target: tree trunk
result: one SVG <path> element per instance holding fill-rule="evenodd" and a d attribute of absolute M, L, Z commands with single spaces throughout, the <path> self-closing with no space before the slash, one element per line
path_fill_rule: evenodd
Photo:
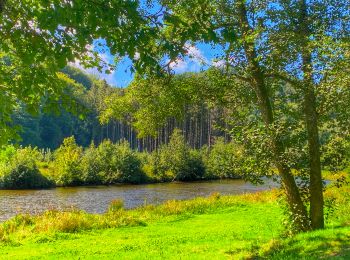
<path fill-rule="evenodd" d="M 324 228 L 324 214 L 323 209 L 324 205 L 323 194 L 323 188 L 321 168 L 320 157 L 320 152 L 319 137 L 317 121 L 316 102 L 316 98 L 313 89 L 308 89 L 305 94 L 304 106 L 308 138 L 309 151 L 310 165 L 310 182 L 309 186 L 310 198 L 310 212 L 311 224 L 313 229 L 319 229 Z"/>
<path fill-rule="evenodd" d="M 254 43 L 250 41 L 246 41 L 244 38 L 248 36 L 252 33 L 252 29 L 249 24 L 246 10 L 245 1 L 241 0 L 238 4 L 238 9 L 241 29 L 243 40 L 243 47 L 248 61 L 251 80 L 251 86 L 253 87 L 258 99 L 258 102 L 266 128 L 268 129 L 274 124 L 274 119 L 272 105 L 269 96 L 268 90 L 266 86 L 264 74 L 257 60 L 257 56 Z M 302 201 L 299 190 L 289 167 L 283 163 L 284 149 L 285 151 L 284 145 L 277 136 L 271 135 L 272 150 L 274 154 L 274 162 L 282 179 L 283 185 L 285 189 L 289 206 L 293 214 L 296 227 L 301 231 L 305 231 L 309 229 L 308 220 L 308 216 L 306 208 Z"/>
<path fill-rule="evenodd" d="M 304 92 L 304 106 L 305 122 L 307 130 L 310 166 L 310 182 L 309 186 L 310 198 L 310 213 L 311 225 L 313 229 L 319 229 L 324 228 L 324 209 L 323 188 L 320 155 L 320 147 L 319 138 L 318 121 L 315 87 L 312 77 L 312 62 L 311 51 L 308 45 L 308 38 L 311 33 L 308 26 L 307 17 L 307 5 L 305 0 L 301 0 L 299 25 L 300 27 L 300 35 L 303 49 L 302 50 L 302 58 L 303 64 L 302 68 L 304 76 L 303 84 Z"/>

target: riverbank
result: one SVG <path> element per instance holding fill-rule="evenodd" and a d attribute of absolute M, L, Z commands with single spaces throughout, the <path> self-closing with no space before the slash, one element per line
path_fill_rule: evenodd
<path fill-rule="evenodd" d="M 163 203 L 168 200 L 185 200 L 192 199 L 196 197 L 206 197 L 214 192 L 218 192 L 223 195 L 228 195 L 250 193 L 270 189 L 279 185 L 266 179 L 266 185 L 256 185 L 240 180 L 215 180 L 217 181 L 194 182 L 180 182 L 151 184 L 129 185 L 124 184 L 120 185 L 102 186 L 67 187 L 42 190 L 0 190 L 0 223 L 20 213 L 25 213 L 38 214 L 43 212 L 48 209 L 53 209 L 62 210 L 74 207 L 85 211 L 88 213 L 105 213 L 111 201 L 115 199 L 119 199 L 123 200 L 125 209 L 129 209 L 151 204 L 157 205 Z"/>
<path fill-rule="evenodd" d="M 332 202 L 334 212 L 327 219 L 327 229 L 290 237 L 286 236 L 288 229 L 282 225 L 284 217 L 280 202 L 280 192 L 276 190 L 235 196 L 222 196 L 214 194 L 207 198 L 200 198 L 184 201 L 170 201 L 158 206 L 146 206 L 131 210 L 124 210 L 120 201 L 115 201 L 106 214 L 100 215 L 88 214 L 80 211 L 64 212 L 51 211 L 37 217 L 19 216 L 0 226 L 2 240 L 0 250 L 3 259 L 29 259 L 45 258 L 60 259 L 64 258 L 73 259 L 81 258 L 88 259 L 108 258 L 129 259 L 169 259 L 228 259 L 251 258 L 255 256 L 265 257 L 269 259 L 318 259 L 322 256 L 328 258 L 336 256 L 340 259 L 348 259 L 350 255 L 350 188 L 345 186 L 340 189 L 332 188 L 326 191 L 326 200 Z"/>

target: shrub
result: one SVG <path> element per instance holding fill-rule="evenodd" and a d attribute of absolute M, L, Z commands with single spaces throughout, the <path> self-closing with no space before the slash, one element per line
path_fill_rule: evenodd
<path fill-rule="evenodd" d="M 223 138 L 218 138 L 212 147 L 209 154 L 207 156 L 205 163 L 207 171 L 207 176 L 211 178 L 213 177 L 226 178 L 238 178 L 241 174 L 240 170 L 241 170 L 242 161 L 243 161 L 242 155 L 238 147 L 237 147 L 232 143 L 225 143 Z"/>
<path fill-rule="evenodd" d="M 101 166 L 106 164 L 106 161 L 101 160 L 98 155 L 99 155 L 96 148 L 94 144 L 91 144 L 89 148 L 86 149 L 83 155 L 81 162 L 81 166 L 82 172 L 81 179 L 84 184 L 93 184 L 97 185 L 102 184 L 101 171 L 102 171 Z"/>
<path fill-rule="evenodd" d="M 38 168 L 36 163 L 36 159 L 40 157 L 40 153 L 37 149 L 33 149 L 30 147 L 14 150 L 11 157 L 1 163 L 0 170 L 0 187 L 10 189 L 24 189 L 41 188 L 45 188 L 52 187 L 54 184 L 41 174 Z"/>
<path fill-rule="evenodd" d="M 200 153 L 195 151 L 191 151 L 190 147 L 186 144 L 180 130 L 175 129 L 170 139 L 169 144 L 163 146 L 157 151 L 155 151 L 150 155 L 148 163 L 144 166 L 144 170 L 153 177 L 161 181 L 177 180 L 182 181 L 196 180 L 202 178 L 205 170 Z"/>
<path fill-rule="evenodd" d="M 204 177 L 205 173 L 205 168 L 202 156 L 200 152 L 196 150 L 190 150 L 188 160 L 187 158 L 186 164 L 184 170 L 178 176 L 178 180 L 184 181 L 188 181 L 201 179 Z"/>
<path fill-rule="evenodd" d="M 92 184 L 103 184 L 126 183 L 142 183 L 146 178 L 141 170 L 141 161 L 135 152 L 131 150 L 128 142 L 124 141 L 118 144 L 114 144 L 108 140 L 104 140 L 96 149 L 93 145 L 86 151 L 82 160 L 83 178 L 84 182 Z"/>
<path fill-rule="evenodd" d="M 55 151 L 54 156 L 54 160 L 53 164 L 54 170 L 54 175 L 53 177 L 58 185 L 66 186 L 77 185 L 82 184 L 81 174 L 82 176 L 81 165 L 80 166 L 83 153 L 82 147 L 78 146 L 75 141 L 74 136 L 64 139 L 63 144 Z"/>
<path fill-rule="evenodd" d="M 123 200 L 117 199 L 113 200 L 112 200 L 109 206 L 108 211 L 110 213 L 116 212 L 122 210 L 124 208 L 124 204 Z"/>
<path fill-rule="evenodd" d="M 2 148 L 0 151 L 0 162 L 7 162 L 11 159 L 10 158 L 14 156 L 16 152 L 16 148 L 12 145 L 8 145 L 3 147 Z"/>
<path fill-rule="evenodd" d="M 118 182 L 131 183 L 140 183 L 145 180 L 145 176 L 141 169 L 141 160 L 137 155 L 130 147 L 129 143 L 127 141 L 123 141 L 116 145 L 116 151 L 118 155 L 114 163 L 116 164 L 117 172 L 117 176 L 119 180 Z"/>

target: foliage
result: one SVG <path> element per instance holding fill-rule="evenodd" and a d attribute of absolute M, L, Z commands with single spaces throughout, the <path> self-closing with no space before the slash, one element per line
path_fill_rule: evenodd
<path fill-rule="evenodd" d="M 170 139 L 169 143 L 163 146 L 158 150 L 154 151 L 150 156 L 149 162 L 144 166 L 146 173 L 162 181 L 177 180 L 182 181 L 191 180 L 195 180 L 203 178 L 205 170 L 202 160 L 201 155 L 194 151 L 192 151 L 186 143 L 180 130 L 176 128 Z"/>
<path fill-rule="evenodd" d="M 328 170 L 334 171 L 334 172 L 342 170 L 350 166 L 350 143 L 348 139 L 349 138 L 345 138 L 337 136 L 333 138 L 327 143 L 327 144 L 322 147 L 323 148 L 322 155 L 322 162 L 325 168 Z"/>
<path fill-rule="evenodd" d="M 64 70 L 67 80 L 67 84 L 65 89 L 66 97 L 61 97 L 59 103 L 71 106 L 71 109 L 61 106 L 54 111 L 47 111 L 42 102 L 42 109 L 35 115 L 28 113 L 25 105 L 21 103 L 19 107 L 13 111 L 12 118 L 14 124 L 22 128 L 18 131 L 19 137 L 18 143 L 24 146 L 33 145 L 42 148 L 56 149 L 62 142 L 64 138 L 74 135 L 78 144 L 86 147 L 93 141 L 98 143 L 108 136 L 108 131 L 103 130 L 107 127 L 99 125 L 98 116 L 103 105 L 104 99 L 112 93 L 120 91 L 119 89 L 111 87 L 101 80 L 96 79 L 80 70 L 68 66 Z M 74 105 L 75 112 L 71 113 Z"/>
<path fill-rule="evenodd" d="M 82 167 L 83 171 L 82 176 L 84 183 L 89 184 L 104 184 L 127 183 L 140 183 L 144 181 L 144 177 L 141 168 L 141 163 L 135 152 L 131 150 L 128 142 L 124 141 L 118 144 L 113 144 L 111 141 L 105 140 L 97 147 L 92 145 L 86 150 L 82 159 Z"/>
<path fill-rule="evenodd" d="M 7 145 L 0 148 L 2 148 L 0 151 L 0 162 L 8 162 L 12 156 L 16 153 L 16 149 L 15 146 L 11 145 Z"/>
<path fill-rule="evenodd" d="M 242 164 L 244 160 L 242 152 L 239 147 L 239 146 L 234 144 L 233 142 L 227 143 L 224 142 L 223 138 L 218 138 L 210 149 L 210 151 L 205 162 L 207 171 L 207 175 L 212 176 L 223 178 L 239 178 L 243 174 Z"/>
<path fill-rule="evenodd" d="M 134 68 L 142 69 L 146 63 L 156 65 L 152 49 L 147 47 L 147 43 L 152 42 L 151 36 L 156 36 L 157 26 L 148 26 L 151 16 L 147 15 L 140 11 L 140 4 L 136 1 L 125 1 L 121 2 L 109 1 L 98 1 L 97 3 L 77 2 L 73 5 L 69 2 L 62 3 L 50 0 L 46 1 L 9 0 L 1 2 L 0 19 L 2 25 L 0 29 L 0 60 L 1 88 L 3 92 L 0 103 L 1 111 L 1 129 L 0 144 L 6 143 L 13 137 L 16 129 L 11 126 L 11 115 L 19 102 L 25 104 L 28 112 L 37 113 L 42 105 L 48 108 L 56 109 L 59 105 L 57 101 L 65 97 L 65 79 L 57 72 L 71 62 L 80 61 L 81 65 L 88 67 L 95 67 L 109 74 L 112 66 L 108 66 L 91 46 L 97 38 L 106 40 L 113 55 L 135 57 L 136 50 L 143 59 L 135 60 Z M 65 104 L 66 109 L 71 107 Z"/>
<path fill-rule="evenodd" d="M 123 141 L 116 145 L 115 151 L 117 155 L 117 158 L 115 158 L 115 165 L 117 172 L 117 174 L 114 180 L 108 180 L 114 183 L 122 182 L 120 183 L 140 183 L 144 182 L 145 178 L 144 174 L 141 170 L 141 162 L 136 153 L 130 149 L 130 145 L 127 141 Z"/>
<path fill-rule="evenodd" d="M 81 170 L 81 162 L 83 153 L 83 149 L 77 145 L 73 136 L 64 139 L 63 144 L 56 150 L 54 154 L 53 171 L 53 177 L 58 185 L 68 186 L 81 184 L 82 182 L 81 175 L 82 171 Z"/>
<path fill-rule="evenodd" d="M 21 148 L 15 149 L 12 145 L 1 154 L 8 156 L 5 160 L 0 161 L 0 187 L 3 189 L 33 189 L 53 187 L 53 183 L 41 174 L 38 168 L 36 162 L 41 158 L 41 154 L 35 147 L 34 149 L 30 147 L 25 148 Z M 9 154 L 9 150 L 11 151 Z"/>

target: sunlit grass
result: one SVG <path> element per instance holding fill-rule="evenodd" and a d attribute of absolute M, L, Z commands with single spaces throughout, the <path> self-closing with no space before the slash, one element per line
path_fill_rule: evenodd
<path fill-rule="evenodd" d="M 327 219 L 327 229 L 289 237 L 285 237 L 286 231 L 282 224 L 283 212 L 279 203 L 281 192 L 277 190 L 234 196 L 225 196 L 215 193 L 208 197 L 182 201 L 169 201 L 157 206 L 147 205 L 131 210 L 124 210 L 122 201 L 114 200 L 105 214 L 90 214 L 74 209 L 65 212 L 49 211 L 38 216 L 20 215 L 8 221 L 0 226 L 0 235 L 2 239 L 0 246 L 1 259 L 35 259 L 39 258 L 68 259 L 82 258 L 87 259 L 195 259 L 253 259 L 258 257 L 265 259 L 315 259 L 336 257 L 340 259 L 349 259 L 350 223 L 350 187 L 328 189 L 325 193 L 326 199 L 332 199 L 334 212 Z"/>

